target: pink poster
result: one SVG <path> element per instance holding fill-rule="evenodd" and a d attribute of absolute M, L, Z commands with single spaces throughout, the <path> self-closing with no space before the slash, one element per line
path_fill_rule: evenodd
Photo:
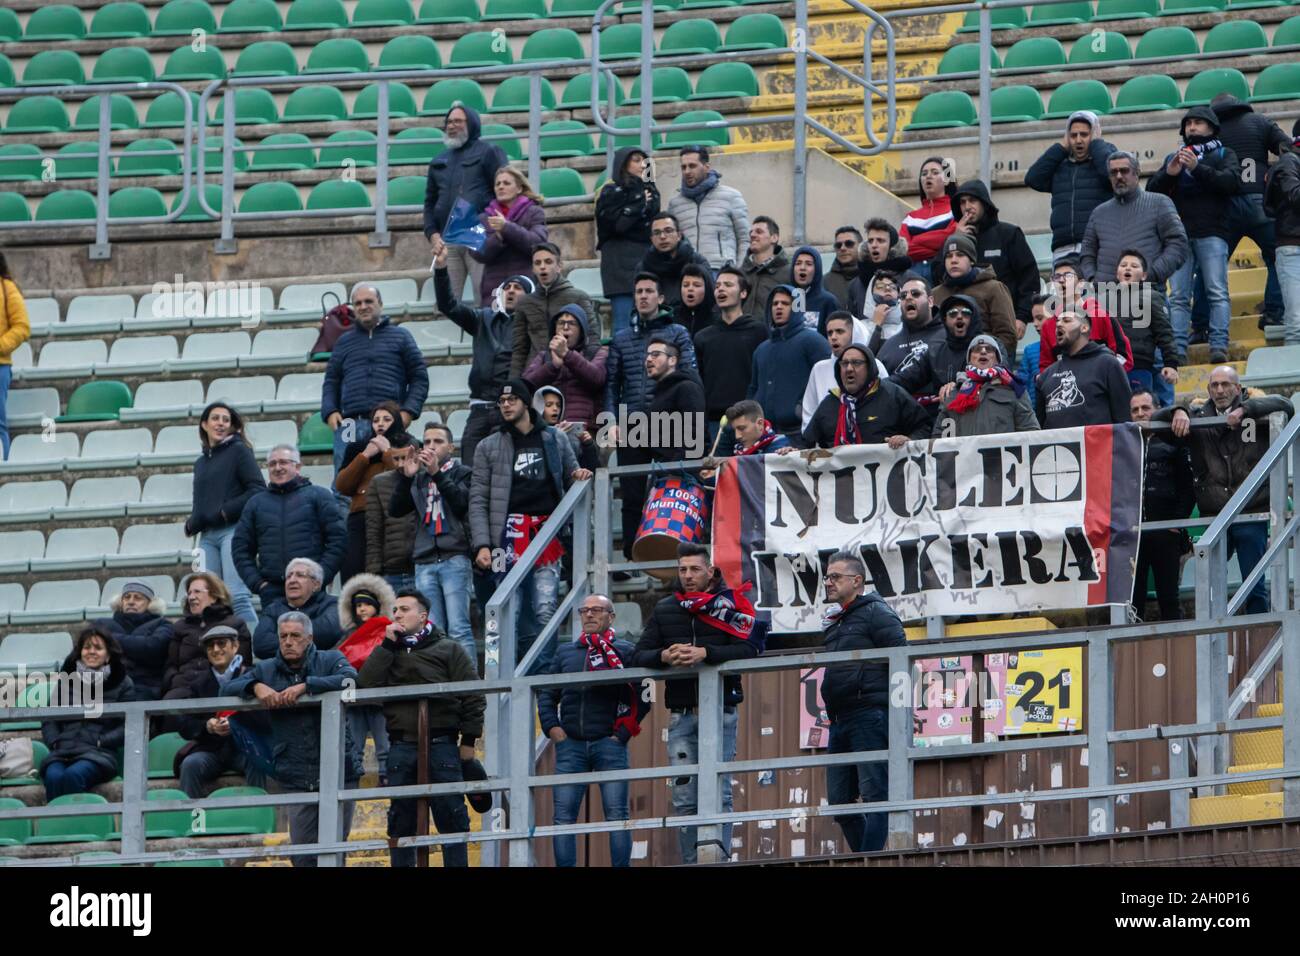
<path fill-rule="evenodd" d="M 824 668 L 800 670 L 800 696 L 801 702 L 800 713 L 799 746 L 804 749 L 825 748 L 828 744 L 829 723 L 821 695 L 821 684 Z"/>

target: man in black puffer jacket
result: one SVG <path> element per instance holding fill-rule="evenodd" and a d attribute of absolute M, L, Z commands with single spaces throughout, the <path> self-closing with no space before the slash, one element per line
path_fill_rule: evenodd
<path fill-rule="evenodd" d="M 312 483 L 300 474 L 301 458 L 297 449 L 289 445 L 277 445 L 268 456 L 270 484 L 267 490 L 254 496 L 245 506 L 232 540 L 232 555 L 237 570 L 250 591 L 260 595 L 264 605 L 283 595 L 285 573 L 290 559 L 304 556 L 318 562 L 324 570 L 324 582 L 330 581 L 339 569 L 345 551 L 347 534 L 342 513 L 331 492 Z"/>
<path fill-rule="evenodd" d="M 830 724 L 828 753 L 835 754 L 888 749 L 889 666 L 885 661 L 859 662 L 850 661 L 827 666 L 820 689 Z M 907 643 L 900 619 L 876 592 L 863 593 L 867 572 L 859 556 L 843 550 L 833 555 L 828 563 L 824 587 L 831 608 L 823 622 L 825 650 L 839 652 L 903 646 Z M 887 798 L 887 766 L 883 761 L 851 765 L 839 765 L 827 768 L 827 799 L 833 806 L 853 802 L 874 803 Z M 887 820 L 884 813 L 837 817 L 851 852 L 869 852 L 884 848 Z"/>
<path fill-rule="evenodd" d="M 163 676 L 174 631 L 171 623 L 162 617 L 166 607 L 166 600 L 156 595 L 149 585 L 141 581 L 128 581 L 120 594 L 110 600 L 113 617 L 95 621 L 94 625 L 112 636 L 121 647 L 126 670 L 133 683 L 133 700 L 158 700 L 162 695 Z"/>
<path fill-rule="evenodd" d="M 891 381 L 879 379 L 875 358 L 866 346 L 851 344 L 844 348 L 836 364 L 835 377 L 838 387 L 832 390 L 822 399 L 801 439 L 807 448 L 832 448 L 848 445 L 888 443 L 891 448 L 901 448 L 907 441 L 928 438 L 931 430 L 931 417 L 906 390 Z M 853 400 L 854 418 L 848 419 L 846 398 Z"/>
<path fill-rule="evenodd" d="M 1106 163 L 1116 147 L 1102 139 L 1099 119 L 1093 111 L 1079 110 L 1070 114 L 1063 140 L 1048 147 L 1026 172 L 1024 182 L 1031 190 L 1052 195 L 1050 221 L 1053 261 L 1064 256 L 1080 254 L 1084 232 L 1093 209 L 1114 196 Z"/>
<path fill-rule="evenodd" d="M 1036 259 L 1020 227 L 1000 220 L 998 207 L 993 203 L 987 188 L 981 180 L 972 180 L 959 187 L 952 197 L 955 212 L 960 209 L 957 231 L 964 231 L 974 239 L 977 251 L 977 262 L 991 266 L 997 277 L 1006 287 L 1013 301 L 1016 320 L 1026 327 L 1032 323 L 1031 298 L 1040 291 L 1040 274 Z M 943 264 L 936 262 L 931 279 L 936 282 L 946 281 Z"/>
<path fill-rule="evenodd" d="M 314 644 L 321 650 L 333 649 L 342 639 L 337 600 L 324 589 L 325 581 L 320 564 L 305 558 L 296 558 L 290 561 L 286 569 L 286 594 L 263 604 L 262 615 L 253 637 L 253 651 L 259 661 L 275 656 L 279 616 L 290 611 L 300 611 L 312 620 Z"/>
<path fill-rule="evenodd" d="M 681 283 L 682 271 L 686 265 L 693 263 L 712 273 L 712 267 L 706 258 L 695 251 L 691 245 L 680 233 L 680 226 L 675 216 L 661 211 L 653 219 L 651 225 L 651 249 L 643 257 L 636 269 L 636 273 L 650 273 L 659 278 L 665 306 L 673 310 L 681 301 Z"/>
<path fill-rule="evenodd" d="M 1161 431 L 1144 433 L 1145 443 L 1143 497 L 1143 521 L 1183 520 L 1189 516 L 1195 504 L 1193 475 L 1189 450 L 1186 445 L 1169 440 L 1169 433 Z M 1145 620 L 1148 576 L 1153 575 L 1161 621 L 1178 620 L 1182 617 L 1179 599 L 1179 582 L 1182 555 L 1191 552 L 1191 540 L 1185 528 L 1145 530 L 1140 535 L 1132 605 L 1139 619 Z M 1136 390 L 1130 404 L 1133 422 L 1150 422 L 1156 409 L 1154 395 L 1148 390 Z"/>

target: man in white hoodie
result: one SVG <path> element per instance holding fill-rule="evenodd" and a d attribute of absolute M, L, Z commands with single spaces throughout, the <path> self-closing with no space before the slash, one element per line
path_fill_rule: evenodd
<path fill-rule="evenodd" d="M 850 344 L 867 346 L 871 334 L 866 323 L 844 310 L 838 310 L 828 317 L 826 325 L 826 336 L 832 350 L 832 357 L 818 362 L 813 366 L 801 404 L 803 428 L 807 429 L 813 415 L 822 400 L 838 383 L 835 376 L 835 367 L 841 353 Z M 876 360 L 877 371 L 880 379 L 888 379 L 888 372 L 880 362 Z"/>

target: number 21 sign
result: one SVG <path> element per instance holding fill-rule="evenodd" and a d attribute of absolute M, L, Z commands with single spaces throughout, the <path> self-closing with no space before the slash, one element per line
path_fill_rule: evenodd
<path fill-rule="evenodd" d="M 1083 688 L 1077 679 L 1082 673 L 1082 648 L 1075 647 L 1026 651 L 1010 654 L 991 654 L 985 659 L 989 674 L 999 674 L 1003 688 L 1001 711 L 986 721 L 986 732 L 1001 735 L 1010 735 L 1083 730 Z"/>

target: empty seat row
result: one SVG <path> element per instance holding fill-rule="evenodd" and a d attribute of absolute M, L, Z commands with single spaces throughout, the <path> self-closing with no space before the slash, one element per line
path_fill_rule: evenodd
<path fill-rule="evenodd" d="M 177 611 L 185 595 L 178 593 L 178 581 L 169 575 L 137 575 L 112 577 L 102 584 L 93 579 L 79 579 L 38 581 L 27 591 L 18 583 L 0 583 L 0 612 L 7 613 L 9 624 L 61 623 L 108 616 L 110 601 L 121 592 L 124 585 L 131 581 L 140 581 L 146 584 L 169 605 L 169 614 Z M 14 635 L 10 634 L 0 642 L 0 665 L 17 650 L 9 644 Z"/>
<path fill-rule="evenodd" d="M 148 565 L 190 563 L 197 555 L 191 536 L 185 535 L 183 522 L 158 524 L 132 524 L 120 535 L 114 527 L 62 528 L 51 531 L 48 542 L 39 530 L 0 532 L 0 572 L 11 573 L 82 570 L 94 570 L 105 567 L 133 567 Z"/>
<path fill-rule="evenodd" d="M 1115 20 L 1142 19 L 1163 16 L 1176 16 L 1260 8 L 1288 6 L 1288 0 L 1162 0 L 1134 0 L 1097 0 L 1095 5 L 1089 0 L 1031 7 L 1000 7 L 990 9 L 991 29 L 1000 30 L 1100 22 Z M 970 11 L 958 32 L 977 32 L 979 28 L 979 11 Z"/>

